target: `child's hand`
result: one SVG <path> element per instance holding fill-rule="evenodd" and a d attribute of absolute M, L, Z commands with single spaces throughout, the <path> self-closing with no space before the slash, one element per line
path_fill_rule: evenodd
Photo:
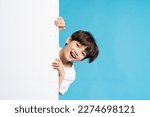
<path fill-rule="evenodd" d="M 56 22 L 55 20 L 55 24 L 60 30 L 64 30 L 65 28 L 65 22 L 63 18 L 62 17 L 58 17 L 60 18 L 57 18 Z"/>
<path fill-rule="evenodd" d="M 64 70 L 64 66 L 61 60 L 59 59 L 55 59 L 55 60 L 52 64 L 53 69 L 54 69 L 58 70 L 59 76 L 60 78 L 64 78 L 65 73 Z"/>

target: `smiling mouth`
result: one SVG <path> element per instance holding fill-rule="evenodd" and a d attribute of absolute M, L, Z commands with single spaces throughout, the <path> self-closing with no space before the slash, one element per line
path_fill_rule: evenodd
<path fill-rule="evenodd" d="M 76 59 L 76 56 L 74 52 L 70 52 L 71 57 L 75 59 Z"/>

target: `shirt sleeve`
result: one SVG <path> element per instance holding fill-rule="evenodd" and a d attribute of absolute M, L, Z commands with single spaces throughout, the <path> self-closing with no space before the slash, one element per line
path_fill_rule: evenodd
<path fill-rule="evenodd" d="M 75 79 L 75 73 L 76 75 L 75 70 L 73 66 L 70 68 L 65 68 L 65 75 L 64 79 L 61 84 L 59 93 L 62 95 L 67 91 L 70 85 Z"/>

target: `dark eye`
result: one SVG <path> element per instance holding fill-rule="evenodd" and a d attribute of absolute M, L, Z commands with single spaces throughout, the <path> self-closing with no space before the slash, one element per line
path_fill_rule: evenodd
<path fill-rule="evenodd" d="M 82 52 L 82 55 L 85 56 L 86 56 L 86 52 Z"/>
<path fill-rule="evenodd" d="M 78 43 L 76 43 L 77 47 L 80 47 Z"/>

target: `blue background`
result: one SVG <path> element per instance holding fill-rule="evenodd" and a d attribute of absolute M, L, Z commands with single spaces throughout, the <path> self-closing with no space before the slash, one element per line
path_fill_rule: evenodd
<path fill-rule="evenodd" d="M 119 100 L 126 99 L 133 100 L 150 99 L 150 35 L 150 0 L 60 0 L 60 15 L 65 19 L 66 23 L 66 30 L 60 32 L 60 46 L 63 47 L 65 43 L 67 37 L 71 35 L 74 31 L 79 30 L 86 30 L 91 32 L 94 36 L 98 44 L 100 49 L 100 53 L 97 60 L 90 64 L 86 60 L 82 62 L 76 62 L 75 65 L 76 71 L 77 73 L 75 82 L 71 85 L 67 93 L 60 97 L 61 100 Z"/>

